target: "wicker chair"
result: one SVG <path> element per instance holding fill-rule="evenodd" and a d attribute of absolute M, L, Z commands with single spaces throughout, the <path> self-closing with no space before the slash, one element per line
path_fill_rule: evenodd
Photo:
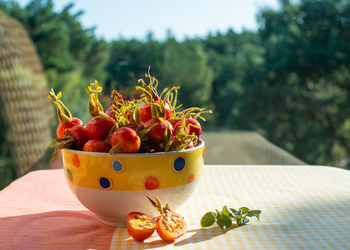
<path fill-rule="evenodd" d="M 11 134 L 9 143 L 13 154 L 17 177 L 21 176 L 33 169 L 34 165 L 41 159 L 48 148 L 51 135 L 50 129 L 54 116 L 54 111 L 47 97 L 48 88 L 43 68 L 35 48 L 26 31 L 19 22 L 7 16 L 0 11 L 0 100 L 1 108 L 4 114 L 7 125 L 7 133 Z"/>

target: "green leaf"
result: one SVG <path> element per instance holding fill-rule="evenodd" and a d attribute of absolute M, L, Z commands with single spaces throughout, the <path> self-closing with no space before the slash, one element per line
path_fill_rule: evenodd
<path fill-rule="evenodd" d="M 214 212 L 208 212 L 202 217 L 200 222 L 202 227 L 209 227 L 213 225 L 215 223 L 216 219 L 216 213 Z"/>
<path fill-rule="evenodd" d="M 247 214 L 248 217 L 254 217 L 254 216 L 259 220 L 261 214 L 261 210 L 250 210 Z"/>
<path fill-rule="evenodd" d="M 233 214 L 237 212 L 238 211 L 232 208 L 230 208 L 230 210 Z"/>
<path fill-rule="evenodd" d="M 229 217 L 234 217 L 234 215 L 228 210 L 227 206 L 224 206 L 222 210 L 223 213 Z"/>
<path fill-rule="evenodd" d="M 241 211 L 241 214 L 244 215 L 249 211 L 249 208 L 245 207 L 241 207 L 240 209 L 239 207 L 239 211 Z"/>
<path fill-rule="evenodd" d="M 249 219 L 245 217 L 242 218 L 237 220 L 237 225 L 239 225 L 239 226 L 247 224 L 249 221 Z"/>
<path fill-rule="evenodd" d="M 215 212 L 209 212 L 204 215 L 201 220 L 201 223 L 202 227 L 207 227 L 212 225 L 216 222 L 219 227 L 226 231 L 239 226 L 245 225 L 250 222 L 248 217 L 257 217 L 258 221 L 261 213 L 261 210 L 250 210 L 246 207 L 242 207 L 237 210 L 236 210 L 232 208 L 228 208 L 225 205 L 220 213 L 216 208 Z M 238 224 L 233 225 L 233 222 L 235 222 Z"/>
<path fill-rule="evenodd" d="M 216 221 L 219 227 L 226 231 L 227 230 L 229 230 L 232 226 L 232 221 L 229 216 L 228 216 L 221 212 L 222 213 L 218 213 L 216 217 Z"/>
<path fill-rule="evenodd" d="M 242 217 L 242 213 L 241 210 L 236 211 L 238 210 L 233 210 L 236 212 L 233 212 L 233 217 L 235 217 L 237 219 Z"/>

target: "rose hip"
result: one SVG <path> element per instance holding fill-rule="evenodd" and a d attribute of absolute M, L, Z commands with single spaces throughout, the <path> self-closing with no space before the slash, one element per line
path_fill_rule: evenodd
<path fill-rule="evenodd" d="M 56 95 L 53 89 L 51 89 L 48 95 L 49 99 L 53 101 L 56 107 L 57 113 L 57 117 L 60 123 L 57 127 L 56 131 L 58 138 L 63 138 L 65 137 L 64 133 L 66 129 L 79 125 L 83 125 L 83 122 L 79 119 L 75 117 L 72 117 L 71 113 L 69 110 L 63 103 L 60 99 L 62 97 L 62 93 L 60 92 Z"/>
<path fill-rule="evenodd" d="M 113 133 L 113 134 L 110 141 L 110 144 L 112 147 L 113 152 L 134 153 L 138 152 L 141 144 L 141 142 L 140 138 L 137 133 L 132 129 L 127 127 L 123 127 L 118 129 Z"/>
<path fill-rule="evenodd" d="M 114 123 L 110 120 L 106 118 L 97 118 L 95 119 L 91 119 L 86 125 L 86 131 L 89 138 L 94 139 L 104 139 L 108 134 L 111 129 L 114 125 Z"/>
<path fill-rule="evenodd" d="M 152 119 L 152 105 L 150 104 L 144 104 L 140 109 L 139 111 L 140 119 L 142 122 L 146 122 Z M 171 114 L 171 109 L 167 102 L 164 106 L 165 110 L 165 114 L 162 116 L 160 116 L 166 120 L 167 120 L 170 118 Z M 157 104 L 159 104 L 159 99 L 154 102 Z"/>
<path fill-rule="evenodd" d="M 86 142 L 90 139 L 89 138 L 86 133 L 86 130 L 84 126 L 79 125 L 74 127 L 66 129 L 64 134 L 66 138 L 67 137 L 72 137 L 74 141 L 73 144 L 73 148 L 81 150 Z"/>
<path fill-rule="evenodd" d="M 57 127 L 56 131 L 58 138 L 63 138 L 65 135 L 65 130 L 79 125 L 83 125 L 83 122 L 79 119 L 75 117 L 73 117 L 72 116 L 71 121 L 65 122 L 60 122 L 58 126 Z"/>
<path fill-rule="evenodd" d="M 172 134 L 173 128 L 170 122 L 166 120 L 160 121 L 162 120 L 156 119 L 157 120 L 152 119 L 145 123 L 144 125 L 146 129 L 152 127 L 150 126 L 154 126 L 147 132 L 149 133 L 146 134 L 152 142 L 157 143 L 162 143 L 164 140 L 166 133 L 169 139 Z"/>
<path fill-rule="evenodd" d="M 83 151 L 94 152 L 109 152 L 110 148 L 110 146 L 104 141 L 106 140 L 100 139 L 91 139 L 85 143 L 83 149 Z"/>
<path fill-rule="evenodd" d="M 202 129 L 200 123 L 195 119 L 191 118 L 187 118 L 185 122 L 185 127 L 190 126 L 189 129 L 189 135 L 195 134 L 197 137 L 200 137 L 202 133 Z M 178 128 L 181 126 L 182 122 L 183 121 L 180 121 L 176 123 L 174 129 L 174 134 L 176 134 Z"/>

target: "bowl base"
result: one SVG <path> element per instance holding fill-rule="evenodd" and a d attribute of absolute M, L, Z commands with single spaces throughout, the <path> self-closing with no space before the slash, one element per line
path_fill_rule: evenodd
<path fill-rule="evenodd" d="M 105 217 L 101 216 L 97 216 L 101 223 L 102 223 L 109 226 L 115 227 L 126 228 L 126 221 L 124 220 L 120 220 L 113 218 Z"/>

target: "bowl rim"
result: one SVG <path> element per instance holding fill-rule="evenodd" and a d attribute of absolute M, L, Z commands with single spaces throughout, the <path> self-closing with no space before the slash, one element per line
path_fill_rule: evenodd
<path fill-rule="evenodd" d="M 62 149 L 62 151 L 72 152 L 75 153 L 89 155 L 99 156 L 116 157 L 150 157 L 154 156 L 171 155 L 181 153 L 185 153 L 200 149 L 201 148 L 205 146 L 205 142 L 200 137 L 199 139 L 199 145 L 193 148 L 181 150 L 179 151 L 159 152 L 149 153 L 120 153 L 112 154 L 101 152 L 90 152 L 78 150 L 70 149 Z"/>

